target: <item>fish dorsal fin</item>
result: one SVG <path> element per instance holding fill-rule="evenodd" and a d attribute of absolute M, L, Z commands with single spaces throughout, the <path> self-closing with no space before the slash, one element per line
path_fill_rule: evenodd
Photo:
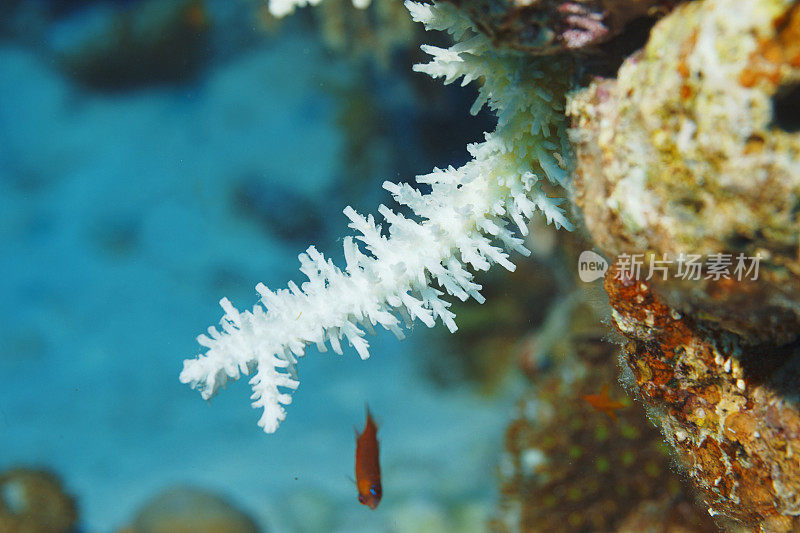
<path fill-rule="evenodd" d="M 367 402 L 365 400 L 365 406 L 366 422 L 365 427 L 371 423 L 376 429 L 378 428 L 378 424 L 375 419 L 371 412 L 371 411 Z"/>

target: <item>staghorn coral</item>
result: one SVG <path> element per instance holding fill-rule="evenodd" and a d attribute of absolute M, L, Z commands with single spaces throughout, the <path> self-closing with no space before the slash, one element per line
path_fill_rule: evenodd
<path fill-rule="evenodd" d="M 523 261 L 513 273 L 493 270 L 478 278 L 487 303 L 480 305 L 473 301 L 455 302 L 451 308 L 459 318 L 459 331 L 441 341 L 448 344 L 430 355 L 427 366 L 435 381 L 445 384 L 475 383 L 483 393 L 491 393 L 499 390 L 516 362 L 516 345 L 522 335 L 545 320 L 551 302 L 559 297 L 557 280 L 549 268 L 540 261 Z"/>
<path fill-rule="evenodd" d="M 209 398 L 228 380 L 255 371 L 252 380 L 254 407 L 264 409 L 259 424 L 266 432 L 274 432 L 286 415 L 283 406 L 291 402 L 289 391 L 298 387 L 295 364 L 312 342 L 323 352 L 327 342 L 339 354 L 343 338 L 366 360 L 369 354 L 364 334 L 377 324 L 402 338 L 401 319 L 408 325 L 417 318 L 431 328 L 439 319 L 452 331 L 458 329 L 444 293 L 462 300 L 484 300 L 470 270 L 486 270 L 495 262 L 512 271 L 514 267 L 501 245 L 527 255 L 528 251 L 507 224 L 512 221 L 524 236 L 528 219 L 538 210 L 557 227 L 572 227 L 559 205 L 560 199 L 548 197 L 542 188 L 541 180 L 563 185 L 568 176 L 566 168 L 568 149 L 562 103 L 570 64 L 563 60 L 540 61 L 515 52 L 494 50 L 486 37 L 473 31 L 470 21 L 451 6 L 406 3 L 415 21 L 423 22 L 428 29 L 449 31 L 459 42 L 447 49 L 424 45 L 433 60 L 414 69 L 443 79 L 446 84 L 461 78 L 463 85 L 481 77 L 484 81 L 473 109 L 474 114 L 485 105 L 498 114 L 498 127 L 481 142 L 467 147 L 473 159 L 457 169 L 450 167 L 417 177 L 417 182 L 431 190 L 427 195 L 406 184 L 383 183 L 398 203 L 413 211 L 415 218 L 406 218 L 381 205 L 378 210 L 389 225 L 385 234 L 372 216 L 364 217 L 348 207 L 344 212 L 358 236 L 344 238 L 345 270 L 341 270 L 312 247 L 299 256 L 302 272 L 310 279 L 299 287 L 290 281 L 289 288 L 273 292 L 260 283 L 257 288 L 262 300 L 251 311 L 239 312 L 226 298 L 220 302 L 225 312 L 221 332 L 213 327 L 197 340 L 208 351 L 185 363 L 180 380 L 200 390 L 204 398 Z M 367 247 L 363 252 L 356 239 Z"/>
<path fill-rule="evenodd" d="M 681 5 L 655 26 L 646 48 L 626 61 L 615 80 L 597 80 L 571 97 L 568 106 L 577 160 L 573 197 L 597 246 L 611 258 L 623 253 L 645 253 L 675 261 L 680 254 L 727 254 L 761 258 L 757 282 L 722 279 L 683 280 L 673 274 L 665 280 L 655 277 L 653 286 L 672 306 L 734 332 L 748 342 L 791 342 L 800 330 L 800 134 L 788 128 L 780 103 L 786 97 L 783 109 L 797 107 L 797 94 L 792 91 L 800 76 L 800 51 L 796 45 L 800 27 L 800 6 L 787 0 L 734 1 L 730 0 L 708 0 Z"/>
<path fill-rule="evenodd" d="M 296 8 L 301 8 L 309 5 L 314 6 L 320 4 L 323 0 L 269 0 L 268 7 L 270 14 L 274 17 L 280 18 L 292 14 Z M 371 0 L 352 0 L 353 6 L 360 9 L 366 9 L 370 4 Z"/>
<path fill-rule="evenodd" d="M 710 330 L 706 325 L 665 305 L 648 283 L 632 280 L 612 269 L 606 274 L 605 285 L 613 310 L 614 326 L 630 340 L 623 347 L 622 362 L 628 368 L 632 383 L 647 405 L 649 413 L 661 430 L 691 479 L 701 491 L 710 514 L 728 517 L 763 531 L 797 531 L 800 526 L 800 412 L 800 344 L 777 347 L 769 345 L 749 346 L 730 333 Z"/>

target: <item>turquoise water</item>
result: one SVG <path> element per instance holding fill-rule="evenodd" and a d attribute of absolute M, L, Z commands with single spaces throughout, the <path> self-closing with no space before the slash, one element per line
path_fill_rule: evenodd
<path fill-rule="evenodd" d="M 341 211 L 346 202 L 368 210 L 364 194 L 375 194 L 383 179 L 397 179 L 394 169 L 380 167 L 357 198 L 347 198 L 343 185 L 345 133 L 336 121 L 337 101 L 330 85 L 345 84 L 359 73 L 351 62 L 331 56 L 308 25 L 290 22 L 274 35 L 237 27 L 244 19 L 220 2 L 208 2 L 215 25 L 206 67 L 189 80 L 109 92 L 86 88 L 64 73 L 48 50 L 48 36 L 59 32 L 60 45 L 90 12 L 73 12 L 73 20 L 24 38 L 12 30 L 0 43 L 0 292 L 5 296 L 0 311 L 0 470 L 20 465 L 52 470 L 78 502 L 80 531 L 113 531 L 131 522 L 142 502 L 170 485 L 187 484 L 220 493 L 270 531 L 418 531 L 421 522 L 452 524 L 455 515 L 485 516 L 491 508 L 494 470 L 497 460 L 508 397 L 482 398 L 468 388 L 437 389 L 427 378 L 419 355 L 439 348 L 421 325 L 402 344 L 382 333 L 372 340 L 372 358 L 363 362 L 349 349 L 343 356 L 311 350 L 300 366 L 301 385 L 277 434 L 265 436 L 255 424 L 259 414 L 248 406 L 250 390 L 245 382 L 234 383 L 208 403 L 177 379 L 184 359 L 199 352 L 194 338 L 222 315 L 216 301 L 225 295 L 242 309 L 256 302 L 254 287 L 259 281 L 276 288 L 300 277 L 296 255 L 313 242 L 336 257 L 346 221 Z M 354 448 L 353 425 L 362 425 L 366 401 L 380 425 L 385 498 L 375 513 L 359 505 L 351 481 Z M 412 92 L 399 87 L 387 97 L 395 110 L 414 107 Z M 454 161 L 421 161 L 417 155 L 403 158 L 420 173 Z M 407 123 L 404 137 L 412 148 L 417 134 Z"/>

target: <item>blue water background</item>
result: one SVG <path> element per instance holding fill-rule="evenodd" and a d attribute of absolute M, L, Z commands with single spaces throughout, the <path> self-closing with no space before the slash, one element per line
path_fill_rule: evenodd
<path fill-rule="evenodd" d="M 328 205 L 341 176 L 343 135 L 334 122 L 335 101 L 324 85 L 353 76 L 347 61 L 331 59 L 313 32 L 290 22 L 277 34 L 240 49 L 189 83 L 108 93 L 87 90 L 66 79 L 41 53 L 7 40 L 0 47 L 0 327 L 0 470 L 20 465 L 52 469 L 78 501 L 83 531 L 113 531 L 130 522 L 142 502 L 170 485 L 187 484 L 221 493 L 271 531 L 421 531 L 420 519 L 453 528 L 455 514 L 474 516 L 477 531 L 492 502 L 495 470 L 510 397 L 482 398 L 469 386 L 440 389 L 431 384 L 422 368 L 421 355 L 441 348 L 419 323 L 404 343 L 383 332 L 371 340 L 372 358 L 361 362 L 351 348 L 342 356 L 310 350 L 299 366 L 301 385 L 277 434 L 265 436 L 256 425 L 259 413 L 250 408 L 247 382 L 236 382 L 208 403 L 177 379 L 184 359 L 199 352 L 195 337 L 220 318 L 219 297 L 228 296 L 240 309 L 254 305 L 257 281 L 279 289 L 290 279 L 301 281 L 296 256 L 308 244 L 255 224 L 237 212 L 231 188 L 245 178 L 316 206 L 326 221 L 317 231 L 323 249 L 336 257 L 346 223 L 341 204 Z M 354 448 L 353 425 L 362 425 L 367 401 L 381 425 L 384 501 L 375 513 L 359 505 L 351 481 Z M 413 110 L 414 100 L 400 88 L 386 95 L 396 108 Z M 367 188 L 378 191 L 381 180 L 397 178 L 389 168 Z M 363 207 L 358 198 L 342 200 Z"/>

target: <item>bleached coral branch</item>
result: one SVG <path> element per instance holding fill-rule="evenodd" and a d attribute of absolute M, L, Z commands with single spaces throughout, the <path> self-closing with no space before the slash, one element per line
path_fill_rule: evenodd
<path fill-rule="evenodd" d="M 301 8 L 309 5 L 314 6 L 319 4 L 323 0 L 268 0 L 268 8 L 271 15 L 277 18 L 281 18 L 293 13 L 296 8 Z M 352 0 L 353 6 L 359 9 L 365 9 L 370 6 L 371 0 Z"/>
<path fill-rule="evenodd" d="M 410 185 L 385 182 L 382 186 L 415 215 L 410 219 L 382 205 L 377 209 L 387 224 L 385 232 L 371 215 L 364 217 L 348 206 L 344 212 L 357 236 L 344 238 L 345 270 L 341 270 L 312 246 L 298 258 L 308 282 L 272 292 L 260 283 L 256 288 L 262 299 L 251 311 L 240 312 L 223 298 L 222 332 L 213 327 L 197 340 L 208 351 L 184 363 L 181 381 L 199 389 L 207 399 L 226 381 L 257 370 L 252 380 L 254 406 L 265 410 L 258 424 L 267 432 L 274 432 L 285 417 L 284 406 L 291 402 L 290 391 L 298 387 L 295 365 L 310 343 L 325 351 L 327 343 L 341 355 L 343 339 L 365 360 L 369 355 L 365 333 L 378 324 L 402 339 L 401 317 L 406 325 L 418 319 L 430 328 L 439 320 L 452 332 L 458 328 L 446 296 L 484 301 L 471 272 L 485 270 L 495 263 L 514 271 L 507 249 L 529 254 L 516 232 L 527 234 L 527 220 L 539 209 L 555 227 L 573 228 L 556 198 L 547 198 L 541 187 L 541 178 L 563 185 L 568 174 L 562 163 L 568 150 L 562 104 L 565 82 L 564 65 L 552 59 L 534 59 L 514 52 L 494 50 L 484 36 L 473 31 L 470 22 L 451 5 L 405 3 L 414 18 L 430 29 L 448 30 L 459 42 L 447 49 L 424 45 L 433 60 L 414 69 L 451 82 L 461 78 L 462 85 L 483 78 L 473 114 L 485 104 L 498 115 L 498 127 L 481 142 L 467 147 L 473 159 L 459 168 L 437 169 L 416 179 L 431 189 L 426 195 Z"/>

